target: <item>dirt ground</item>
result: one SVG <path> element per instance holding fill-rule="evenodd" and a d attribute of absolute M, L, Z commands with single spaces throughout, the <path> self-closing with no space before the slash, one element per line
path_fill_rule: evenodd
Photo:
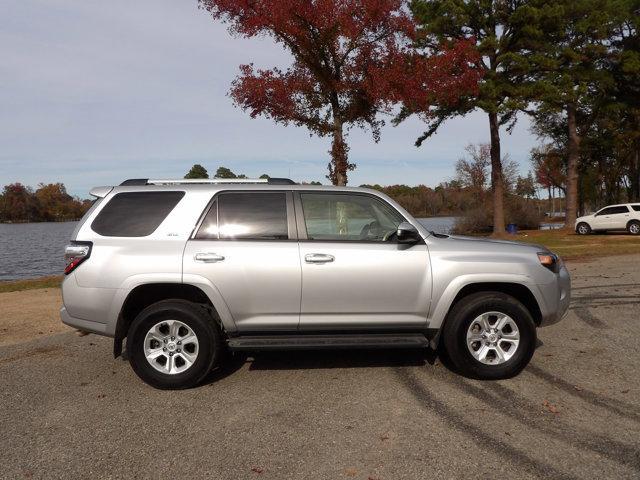
<path fill-rule="evenodd" d="M 39 337 L 72 330 L 60 322 L 59 312 L 62 303 L 61 292 L 60 288 L 45 288 L 47 289 L 29 290 L 4 293 L 0 293 L 0 347 L 30 340 Z"/>
<path fill-rule="evenodd" d="M 107 478 L 320 479 L 531 478 L 640 478 L 640 353 L 638 327 L 640 316 L 640 254 L 570 264 L 574 288 L 570 314 L 559 324 L 538 330 L 541 344 L 528 368 L 515 379 L 495 382 L 470 381 L 451 372 L 428 352 L 382 351 L 274 353 L 235 358 L 203 386 L 187 391 L 171 392 L 157 391 L 140 382 L 123 359 L 113 359 L 111 340 L 93 335 L 79 337 L 58 322 L 60 290 L 50 289 L 0 294 L 0 426 L 0 478 Z"/>

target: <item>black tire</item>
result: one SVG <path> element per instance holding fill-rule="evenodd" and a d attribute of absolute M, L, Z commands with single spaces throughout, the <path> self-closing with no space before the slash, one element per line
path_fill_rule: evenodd
<path fill-rule="evenodd" d="M 486 380 L 493 380 L 510 378 L 521 372 L 528 364 L 533 355 L 536 345 L 536 326 L 530 313 L 524 305 L 512 296 L 499 292 L 479 292 L 462 298 L 454 306 L 450 312 L 444 325 L 442 343 L 448 357 L 460 373 L 471 378 Z M 512 357 L 503 363 L 492 365 L 485 364 L 474 358 L 467 345 L 467 331 L 475 319 L 484 313 L 494 311 L 504 313 L 511 317 L 518 328 L 520 335 L 520 340 L 516 350 Z"/>
<path fill-rule="evenodd" d="M 634 220 L 633 220 L 629 222 L 627 226 L 627 230 L 630 234 L 635 235 L 640 235 L 640 221 Z"/>
<path fill-rule="evenodd" d="M 158 389 L 181 389 L 190 388 L 200 383 L 214 367 L 218 365 L 223 353 L 222 337 L 216 322 L 204 308 L 191 302 L 177 299 L 159 301 L 147 307 L 137 316 L 130 327 L 127 337 L 127 350 L 130 364 L 136 374 L 146 383 Z M 150 364 L 145 355 L 144 346 L 145 338 L 150 329 L 163 320 L 177 320 L 183 323 L 194 332 L 198 340 L 198 347 L 197 356 L 193 364 L 183 372 L 173 374 L 163 373 L 157 370 Z"/>
<path fill-rule="evenodd" d="M 580 235 L 587 235 L 592 233 L 592 231 L 591 226 L 584 222 L 580 222 L 576 227 L 576 232 Z"/>

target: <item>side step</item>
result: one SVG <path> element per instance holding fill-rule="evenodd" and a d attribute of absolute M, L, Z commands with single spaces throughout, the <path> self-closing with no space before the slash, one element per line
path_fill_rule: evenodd
<path fill-rule="evenodd" d="M 409 334 L 357 334 L 327 335 L 311 334 L 291 335 L 247 336 L 236 337 L 228 340 L 229 347 L 233 350 L 293 350 L 330 349 L 381 348 L 423 348 L 428 346 L 429 342 L 424 334 L 416 333 Z"/>

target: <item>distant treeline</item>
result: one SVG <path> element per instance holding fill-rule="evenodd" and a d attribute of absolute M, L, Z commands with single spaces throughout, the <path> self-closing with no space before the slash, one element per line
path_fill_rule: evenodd
<path fill-rule="evenodd" d="M 92 204 L 91 200 L 82 200 L 67 193 L 63 183 L 39 184 L 37 190 L 17 182 L 4 187 L 0 196 L 0 222 L 10 223 L 78 220 Z"/>

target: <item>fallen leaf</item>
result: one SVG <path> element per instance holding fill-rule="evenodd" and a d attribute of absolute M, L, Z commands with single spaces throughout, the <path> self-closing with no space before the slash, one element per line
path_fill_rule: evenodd
<path fill-rule="evenodd" d="M 543 406 L 550 412 L 557 415 L 558 411 L 557 407 L 550 403 L 549 401 L 545 400 L 542 403 Z"/>
<path fill-rule="evenodd" d="M 629 392 L 631 390 L 627 389 L 626 390 L 622 390 L 621 393 L 625 394 Z"/>
<path fill-rule="evenodd" d="M 389 436 L 385 435 L 384 435 L 379 438 L 383 441 L 385 441 L 389 439 Z"/>
<path fill-rule="evenodd" d="M 264 471 L 262 468 L 258 467 L 253 467 L 252 466 L 251 471 L 258 474 L 262 474 Z"/>
<path fill-rule="evenodd" d="M 352 477 L 356 476 L 358 472 L 357 469 L 353 468 L 348 468 L 345 470 L 345 474 L 348 476 Z"/>
<path fill-rule="evenodd" d="M 583 388 L 582 388 L 578 386 L 574 386 L 574 389 L 577 391 L 583 391 Z"/>

